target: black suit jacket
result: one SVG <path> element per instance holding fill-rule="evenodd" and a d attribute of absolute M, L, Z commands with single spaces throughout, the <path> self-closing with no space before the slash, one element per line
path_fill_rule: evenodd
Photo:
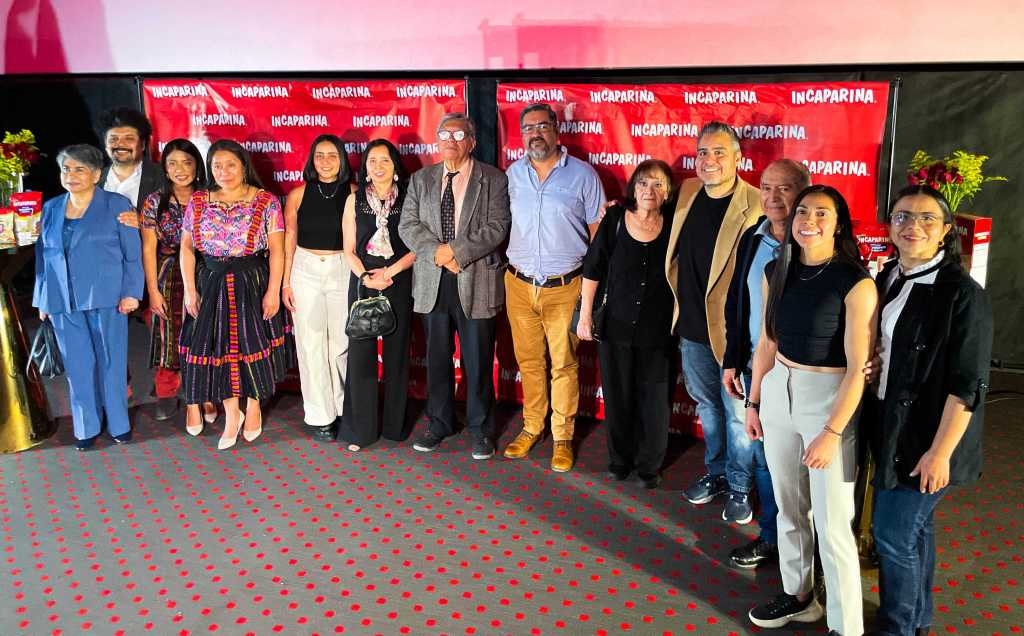
<path fill-rule="evenodd" d="M 161 188 L 166 184 L 166 177 L 160 165 L 144 157 L 142 164 L 142 171 L 140 179 L 140 186 L 137 200 L 132 202 L 135 206 L 136 210 L 141 211 L 142 205 L 148 195 Z M 106 181 L 111 166 L 107 165 L 103 170 L 101 174 L 99 185 L 102 189 Z"/>
<path fill-rule="evenodd" d="M 963 400 L 971 413 L 970 424 L 950 460 L 950 485 L 971 483 L 980 476 L 982 464 L 982 427 L 984 416 L 984 398 L 988 388 L 993 328 L 991 307 L 986 292 L 954 261 L 948 261 L 939 268 L 935 282 L 930 285 L 914 285 L 894 329 L 885 398 L 880 401 L 871 390 L 866 392 L 862 423 L 868 430 L 876 466 L 875 487 L 889 489 L 901 483 L 919 489 L 919 479 L 908 476 L 921 457 L 930 447 L 938 429 L 947 396 L 954 395 Z M 879 296 L 884 297 L 884 285 L 896 263 L 892 260 L 878 276 Z"/>

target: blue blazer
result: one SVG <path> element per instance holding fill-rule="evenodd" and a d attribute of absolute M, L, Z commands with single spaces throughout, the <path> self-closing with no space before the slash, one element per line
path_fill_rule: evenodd
<path fill-rule="evenodd" d="M 68 194 L 58 196 L 44 202 L 41 220 L 40 236 L 35 246 L 35 281 L 32 305 L 49 314 L 114 307 L 125 297 L 141 299 L 144 287 L 144 275 L 141 263 L 141 242 L 138 230 L 119 223 L 117 217 L 122 212 L 133 209 L 132 203 L 123 195 L 107 192 L 96 186 L 90 204 L 74 232 L 66 255 L 63 246 L 63 232 Z M 73 290 L 75 306 L 71 306 L 69 289 Z"/>

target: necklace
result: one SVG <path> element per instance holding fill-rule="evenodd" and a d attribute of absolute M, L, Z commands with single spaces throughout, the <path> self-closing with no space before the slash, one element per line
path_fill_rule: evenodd
<path fill-rule="evenodd" d="M 337 194 L 341 186 L 341 182 L 336 182 L 336 187 L 333 193 L 329 195 L 325 194 L 321 186 L 321 183 L 318 179 L 317 184 L 317 188 L 321 195 L 326 199 L 330 199 L 334 198 Z"/>
<path fill-rule="evenodd" d="M 821 274 L 829 265 L 833 261 L 834 253 L 822 267 L 816 272 L 810 276 L 806 278 L 798 274 L 798 278 L 802 281 L 809 281 L 815 278 Z"/>

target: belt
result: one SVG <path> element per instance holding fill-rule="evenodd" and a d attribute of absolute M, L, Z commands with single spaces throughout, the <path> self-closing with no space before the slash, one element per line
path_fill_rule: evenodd
<path fill-rule="evenodd" d="M 538 283 L 536 279 L 523 273 L 513 266 L 509 265 L 507 270 L 517 278 L 534 286 L 545 288 L 550 288 L 563 286 L 568 284 L 583 272 L 582 266 L 568 273 L 562 275 L 547 277 L 543 283 Z"/>

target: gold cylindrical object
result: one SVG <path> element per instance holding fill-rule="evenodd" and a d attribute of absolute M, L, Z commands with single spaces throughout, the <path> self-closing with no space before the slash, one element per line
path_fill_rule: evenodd
<path fill-rule="evenodd" d="M 30 373 L 25 370 L 28 360 L 28 345 L 9 286 L 0 283 L 0 452 L 5 453 L 17 452 L 33 447 L 53 435 L 56 428 L 50 416 L 44 388 L 40 377 L 33 367 Z"/>

